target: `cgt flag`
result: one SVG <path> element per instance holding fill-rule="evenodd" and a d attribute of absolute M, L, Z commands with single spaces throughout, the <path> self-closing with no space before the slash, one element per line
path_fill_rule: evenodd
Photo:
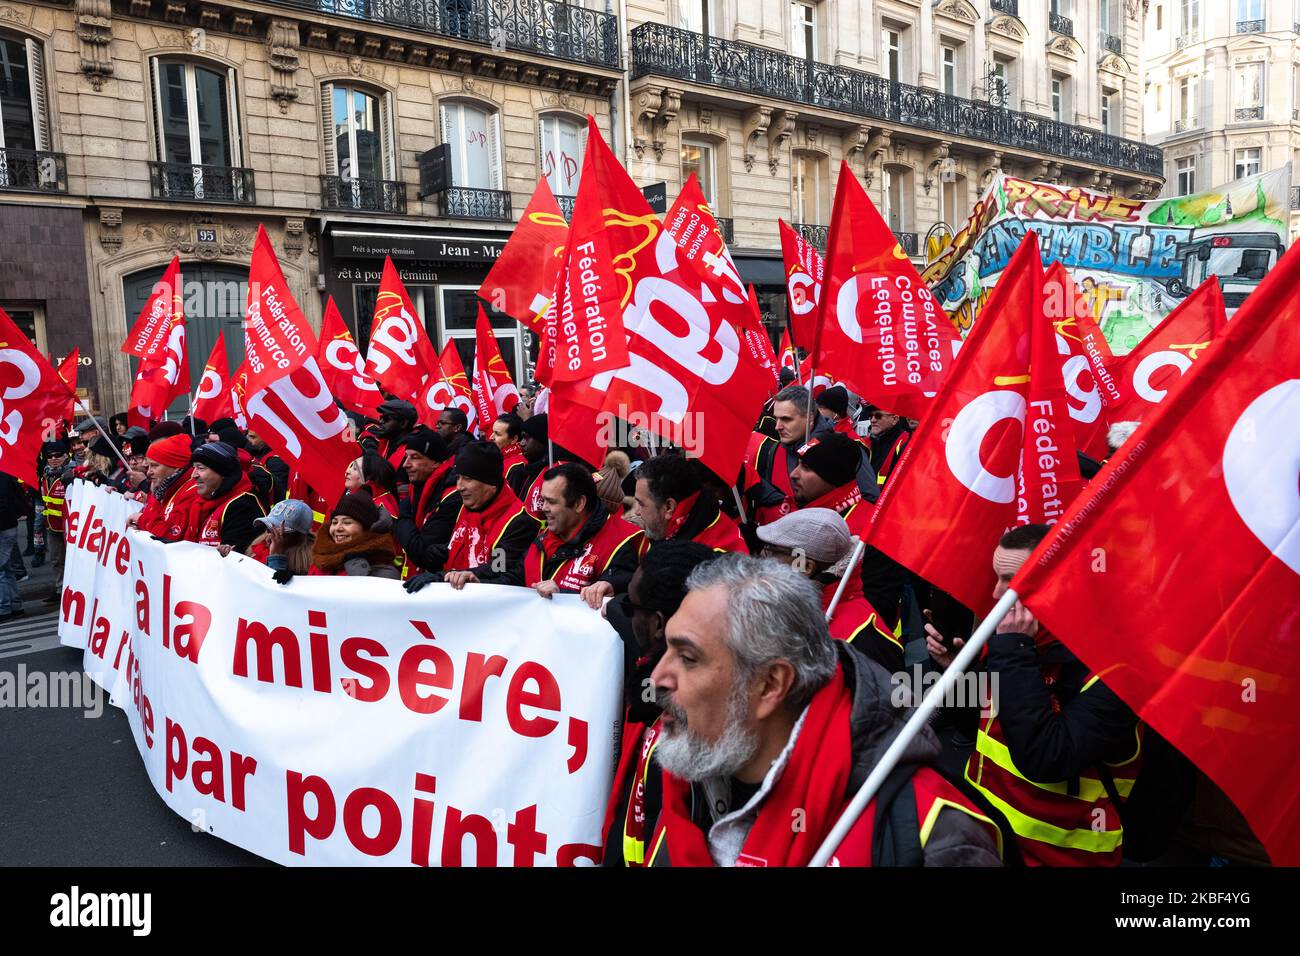
<path fill-rule="evenodd" d="M 812 349 L 817 327 L 817 310 L 824 278 L 824 261 L 813 245 L 797 233 L 783 220 L 778 220 L 789 307 L 789 325 L 793 330 L 793 343 L 808 350 Z"/>
<path fill-rule="evenodd" d="M 564 260 L 569 227 L 545 177 L 538 184 L 521 218 L 478 291 L 478 295 L 496 311 L 510 315 L 534 333 L 541 336 L 545 316 L 554 298 Z"/>
<path fill-rule="evenodd" d="M 331 295 L 326 304 L 316 357 L 318 366 L 332 394 L 348 408 L 372 418 L 379 418 L 378 406 L 383 400 L 383 396 L 375 382 L 366 371 L 366 364 L 337 308 Z"/>
<path fill-rule="evenodd" d="M 1062 512 L 1080 478 L 1071 428 L 1062 400 L 1061 362 L 1053 354 L 1052 330 L 1041 307 L 1042 272 L 1036 236 L 1028 232 L 1004 272 L 933 404 L 928 421 L 920 426 L 876 504 L 867 542 L 974 610 L 987 609 L 995 580 L 987 560 L 973 558 L 989 554 L 1001 533 L 1017 523 L 1053 521 L 1052 512 Z M 1031 368 L 1048 372 L 1031 380 Z"/>
<path fill-rule="evenodd" d="M 179 258 L 174 256 L 141 312 L 122 347 L 121 351 L 145 360 L 157 358 L 165 351 L 174 327 L 183 326 L 183 300 Z"/>
<path fill-rule="evenodd" d="M 234 410 L 228 361 L 224 341 L 224 332 L 219 332 L 218 336 L 204 369 L 195 397 L 192 416 L 202 421 L 213 422 L 225 417 L 234 418 Z"/>
<path fill-rule="evenodd" d="M 364 372 L 380 387 L 398 398 L 415 402 L 421 387 L 432 370 L 436 369 L 437 353 L 390 257 L 386 257 L 374 312 Z"/>
<path fill-rule="evenodd" d="M 264 227 L 259 223 L 250 265 L 249 290 L 244 319 L 245 368 L 247 375 L 246 394 L 251 397 L 262 391 L 273 382 L 301 367 L 313 355 L 314 339 L 310 327 L 290 291 Z"/>
<path fill-rule="evenodd" d="M 69 392 L 66 403 L 62 405 L 59 419 L 66 425 L 59 432 L 66 435 L 67 429 L 75 418 L 77 380 L 78 376 L 79 356 L 79 347 L 75 347 L 58 366 L 57 371 L 61 381 L 65 384 Z"/>
<path fill-rule="evenodd" d="M 480 304 L 476 322 L 476 345 L 473 396 L 479 419 L 486 434 L 499 414 L 511 412 L 519 404 L 520 396 L 501 354 L 496 337 L 483 309 Z"/>
<path fill-rule="evenodd" d="M 41 445 L 47 436 L 52 437 L 63 415 L 70 392 L 68 387 L 55 369 L 16 326 L 5 311 L 0 308 L 0 470 L 33 487 L 37 487 L 36 463 Z"/>
<path fill-rule="evenodd" d="M 1125 394 L 1112 415 L 1112 421 L 1141 421 L 1158 406 L 1177 385 L 1193 364 L 1210 346 L 1227 322 L 1223 298 L 1217 277 L 1209 277 L 1139 343 L 1136 348 L 1117 362 L 1115 376 Z"/>
<path fill-rule="evenodd" d="M 1027 562 L 1011 586 L 1040 622 L 1082 659 L 1149 724 L 1216 781 L 1244 814 L 1276 865 L 1300 865 L 1300 775 L 1282 770 L 1300 763 L 1300 740 L 1293 730 L 1300 704 L 1300 520 L 1300 429 L 1300 251 L 1293 247 L 1240 308 L 1220 339 L 1183 372 L 1182 384 L 1154 407 L 1123 449 L 1114 455 Z"/>
<path fill-rule="evenodd" d="M 156 285 L 122 348 L 123 352 L 139 357 L 140 361 L 128 403 L 128 417 L 131 423 L 147 428 L 160 418 L 176 398 L 189 392 L 191 384 L 188 365 L 178 257 L 174 257 L 160 281 Z"/>
<path fill-rule="evenodd" d="M 420 401 L 416 403 L 420 423 L 435 429 L 441 412 L 448 407 L 458 408 L 465 413 L 468 422 L 466 432 L 471 435 L 475 432 L 478 420 L 478 412 L 454 338 L 448 340 L 440 356 L 438 366 L 422 388 Z"/>
<path fill-rule="evenodd" d="M 824 285 L 818 303 L 817 322 L 810 352 L 812 367 L 840 380 L 871 403 L 914 420 L 923 419 L 954 358 L 961 339 L 849 167 L 842 162 L 831 221 Z"/>

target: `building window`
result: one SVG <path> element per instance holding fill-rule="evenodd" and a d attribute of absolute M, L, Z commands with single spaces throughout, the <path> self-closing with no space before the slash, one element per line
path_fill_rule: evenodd
<path fill-rule="evenodd" d="M 1099 26 L 1101 31 L 1106 34 L 1112 34 L 1111 22 L 1110 0 L 1100 0 L 1099 5 Z"/>
<path fill-rule="evenodd" d="M 825 197 L 828 190 L 827 162 L 825 158 L 814 154 L 796 153 L 793 158 L 792 171 L 792 215 L 795 221 L 804 224 L 827 224 L 829 211 Z"/>
<path fill-rule="evenodd" d="M 1197 77 L 1182 77 L 1178 82 L 1178 119 L 1181 124 L 1189 127 L 1193 125 L 1197 107 Z"/>
<path fill-rule="evenodd" d="M 31 39 L 19 40 L 0 35 L 0 149 L 47 151 L 50 147 L 49 125 L 45 95 L 46 88 L 42 46 Z"/>
<path fill-rule="evenodd" d="M 1112 100 L 1113 94 L 1109 91 L 1103 91 L 1100 98 L 1101 116 L 1102 131 L 1109 134 L 1113 133 L 1112 122 Z"/>
<path fill-rule="evenodd" d="M 1262 149 L 1258 147 L 1235 149 L 1234 158 L 1234 166 L 1235 178 L 1242 178 L 1248 176 L 1258 175 L 1262 169 Z"/>
<path fill-rule="evenodd" d="M 792 26 L 792 53 L 799 58 L 816 59 L 817 55 L 816 44 L 816 12 L 814 4 L 803 0 L 796 0 L 791 4 Z"/>
<path fill-rule="evenodd" d="M 1051 106 L 1053 118 L 1060 122 L 1066 122 L 1072 118 L 1069 100 L 1069 87 L 1068 78 L 1059 74 L 1053 74 L 1051 81 Z"/>
<path fill-rule="evenodd" d="M 1199 0 L 1181 0 L 1180 9 L 1180 36 L 1195 37 L 1199 32 L 1199 10 L 1200 4 Z"/>
<path fill-rule="evenodd" d="M 944 175 L 942 182 L 942 199 L 941 220 L 952 228 L 954 233 L 966 219 L 971 211 L 971 205 L 969 200 L 967 178 L 954 172 L 950 175 Z"/>
<path fill-rule="evenodd" d="M 1262 0 L 1238 0 L 1237 7 L 1237 19 L 1238 23 L 1246 23 L 1254 21 L 1262 21 L 1264 18 L 1263 5 Z"/>
<path fill-rule="evenodd" d="M 1264 63 L 1257 62 L 1237 65 L 1234 80 L 1234 120 L 1239 121 L 1258 120 L 1263 118 L 1264 90 Z"/>
<path fill-rule="evenodd" d="M 156 144 L 158 159 L 165 163 L 222 167 L 238 167 L 240 150 L 236 111 L 231 107 L 235 102 L 235 75 L 232 69 L 215 69 L 191 62 L 161 61 L 152 60 L 157 125 Z"/>
<path fill-rule="evenodd" d="M 1195 158 L 1183 158 L 1176 161 L 1176 176 L 1178 195 L 1183 196 L 1189 195 L 1195 192 L 1196 188 L 1195 180 L 1196 176 Z"/>
<path fill-rule="evenodd" d="M 956 74 L 957 68 L 956 59 L 957 55 L 955 47 L 945 44 L 941 48 L 943 91 L 949 95 L 956 95 Z"/>
<path fill-rule="evenodd" d="M 713 6 L 711 0 L 679 0 L 679 6 L 683 28 L 691 32 L 709 35 L 716 35 Z"/>
<path fill-rule="evenodd" d="M 1003 106 L 1014 109 L 1018 108 L 1018 104 L 1015 80 L 1015 63 L 1011 58 L 995 55 L 993 62 L 993 70 L 994 80 L 1000 91 Z"/>
<path fill-rule="evenodd" d="M 1155 84 L 1154 89 L 1154 103 L 1155 111 L 1158 113 L 1163 111 L 1163 84 Z"/>
<path fill-rule="evenodd" d="M 440 107 L 442 142 L 450 146 L 453 185 L 457 187 L 490 190 L 501 190 L 503 181 L 500 153 L 499 113 L 469 103 L 443 103 Z"/>
<path fill-rule="evenodd" d="M 884 217 L 889 228 L 895 233 L 915 231 L 910 227 L 913 220 L 913 173 L 910 168 L 902 166 L 885 166 L 884 171 L 885 188 L 884 193 L 885 202 Z"/>
<path fill-rule="evenodd" d="M 716 150 L 712 144 L 697 140 L 683 139 L 681 150 L 681 171 L 683 184 L 694 173 L 705 198 L 715 215 L 719 214 L 717 180 Z M 807 220 L 813 223 L 817 220 Z"/>
<path fill-rule="evenodd" d="M 1163 4 L 1157 4 L 1155 10 L 1155 29 L 1158 31 L 1163 29 Z"/>
<path fill-rule="evenodd" d="M 553 195 L 571 197 L 576 196 L 585 150 L 586 124 L 562 116 L 554 115 L 542 117 L 539 122 L 540 150 L 540 173 L 546 179 Z"/>
<path fill-rule="evenodd" d="M 891 82 L 900 82 L 902 73 L 902 29 L 886 26 L 882 32 L 882 58 L 885 68 L 885 74 Z"/>

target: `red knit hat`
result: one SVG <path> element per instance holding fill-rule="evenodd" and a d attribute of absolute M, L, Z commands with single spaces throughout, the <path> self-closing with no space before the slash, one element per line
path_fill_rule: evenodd
<path fill-rule="evenodd" d="M 191 464 L 192 448 L 190 436 L 183 434 L 176 434 L 153 442 L 149 447 L 147 454 L 147 458 L 168 467 L 183 468 Z"/>

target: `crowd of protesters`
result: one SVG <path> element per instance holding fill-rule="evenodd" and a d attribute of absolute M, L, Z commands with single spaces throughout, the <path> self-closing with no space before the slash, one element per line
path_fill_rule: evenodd
<path fill-rule="evenodd" d="M 162 422 L 146 432 L 124 419 L 89 420 L 42 448 L 40 488 L 27 490 L 0 474 L 0 560 L 17 553 L 16 516 L 27 501 L 43 531 L 43 557 L 61 577 L 65 491 L 80 478 L 143 502 L 131 524 L 163 542 L 193 541 L 253 557 L 284 587 L 303 574 L 389 579 L 413 594 L 431 585 L 528 587 L 544 598 L 573 593 L 606 618 L 624 641 L 624 736 L 605 819 L 605 865 L 804 865 L 906 720 L 926 678 L 946 669 L 975 625 L 973 614 L 862 541 L 875 502 L 906 447 L 915 423 L 860 402 L 839 385 L 810 396 L 787 372 L 780 391 L 766 404 L 739 475 L 712 475 L 697 459 L 649 443 L 612 450 L 596 470 L 551 439 L 547 414 L 531 414 L 531 397 L 473 434 L 463 411 L 447 407 L 433 428 L 420 424 L 413 404 L 390 397 L 372 421 L 353 414 L 358 456 L 347 466 L 342 497 L 328 502 L 303 483 L 263 441 L 231 420 Z M 837 865 L 1110 865 L 1152 861 L 1256 863 L 1267 859 L 1240 817 L 1203 775 L 1141 723 L 1108 687 L 1018 604 L 998 627 L 974 673 L 993 694 L 944 706 L 913 742 L 836 854 Z M 999 597 L 1048 529 L 1017 526 L 971 561 L 992 562 Z M 0 577 L 0 618 L 22 612 L 12 573 Z M 1120 426 L 1112 448 L 1132 431 Z"/>

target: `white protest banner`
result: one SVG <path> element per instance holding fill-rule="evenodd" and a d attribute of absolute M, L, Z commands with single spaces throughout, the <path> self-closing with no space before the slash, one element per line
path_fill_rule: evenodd
<path fill-rule="evenodd" d="M 69 495 L 69 520 L 86 528 L 69 541 L 60 630 L 67 644 L 86 642 L 87 670 L 117 673 L 112 702 L 125 709 L 150 779 L 168 806 L 195 826 L 274 861 L 290 865 L 567 865 L 596 863 L 620 720 L 622 649 L 610 626 L 574 595 L 545 600 L 529 589 L 473 584 L 460 593 L 438 584 L 410 596 L 395 580 L 297 576 L 288 587 L 273 583 L 269 569 L 251 559 L 194 544 L 162 544 L 139 532 L 121 533 L 126 510 L 110 491 L 78 483 Z"/>

